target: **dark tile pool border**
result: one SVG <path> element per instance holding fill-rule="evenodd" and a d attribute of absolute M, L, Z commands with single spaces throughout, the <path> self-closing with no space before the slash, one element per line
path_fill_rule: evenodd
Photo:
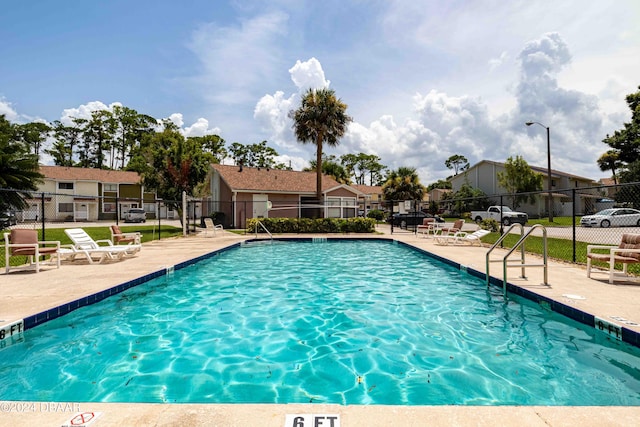
<path fill-rule="evenodd" d="M 102 291 L 36 314 L 23 319 L 24 331 L 69 313 L 81 307 L 90 305 L 156 278 L 164 276 L 171 272 L 185 268 L 198 262 L 218 255 L 228 250 L 247 244 L 268 242 L 270 240 L 260 239 L 250 239 L 211 252 L 177 264 L 148 274 Z M 464 269 L 468 274 L 484 280 L 486 277 L 484 273 L 410 244 L 390 238 L 382 237 L 355 238 L 349 237 L 284 237 L 272 239 L 272 241 L 293 242 L 299 242 L 352 241 L 356 240 L 385 242 L 405 246 L 460 270 Z M 535 293 L 507 282 L 507 292 L 514 294 L 532 301 L 569 318 L 597 329 L 597 318 L 593 315 Z M 636 347 L 640 347 L 640 334 L 623 326 L 615 325 L 620 329 L 617 333 L 620 340 Z M 489 284 L 502 288 L 503 281 L 491 276 Z"/>
<path fill-rule="evenodd" d="M 223 252 L 239 246 L 240 242 L 232 245 L 197 257 L 180 263 L 145 275 L 88 296 L 84 297 L 78 299 L 62 305 L 25 318 L 23 319 L 25 331 L 48 321 L 67 314 L 79 308 L 93 304 L 103 300 L 108 297 L 118 294 L 128 289 L 147 282 L 153 279 L 167 275 L 172 270 L 174 271 L 182 269 L 198 262 L 218 255 Z"/>

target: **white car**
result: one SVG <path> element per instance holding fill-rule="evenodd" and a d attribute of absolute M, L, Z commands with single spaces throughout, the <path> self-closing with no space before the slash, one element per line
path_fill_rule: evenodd
<path fill-rule="evenodd" d="M 137 208 L 131 208 L 125 215 L 125 222 L 142 222 L 142 223 L 146 222 L 146 213 L 143 209 Z"/>
<path fill-rule="evenodd" d="M 640 226 L 640 211 L 635 209 L 625 208 L 612 208 L 603 210 L 592 215 L 583 216 L 580 221 L 582 226 L 587 227 L 601 227 L 606 228 L 612 226 L 616 227 L 627 226 Z"/>

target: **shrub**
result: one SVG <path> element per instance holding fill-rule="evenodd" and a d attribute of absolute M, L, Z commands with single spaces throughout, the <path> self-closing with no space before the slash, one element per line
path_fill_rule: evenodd
<path fill-rule="evenodd" d="M 371 209 L 367 214 L 367 218 L 372 218 L 378 221 L 383 221 L 385 216 L 384 212 L 382 210 L 376 209 Z"/>
<path fill-rule="evenodd" d="M 498 232 L 499 228 L 499 223 L 495 219 L 487 218 L 488 219 L 483 219 L 479 224 L 482 229 L 484 229 L 488 230 L 492 232 Z"/>
<path fill-rule="evenodd" d="M 255 233 L 257 228 L 257 233 L 265 233 L 264 229 L 257 225 L 259 220 L 272 234 L 293 233 L 370 233 L 375 231 L 376 220 L 372 218 L 366 218 L 357 217 L 348 219 L 330 218 L 311 219 L 307 218 L 271 218 L 249 219 L 247 222 L 247 233 Z"/>

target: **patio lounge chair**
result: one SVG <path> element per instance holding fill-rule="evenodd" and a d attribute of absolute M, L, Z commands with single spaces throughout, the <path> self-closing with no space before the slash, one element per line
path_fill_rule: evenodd
<path fill-rule="evenodd" d="M 207 237 L 210 233 L 212 236 L 210 237 L 215 237 L 218 230 L 219 231 L 223 231 L 223 226 L 221 225 L 215 225 L 212 218 L 204 218 L 205 229 L 204 233 L 204 237 Z"/>
<path fill-rule="evenodd" d="M 423 222 L 422 224 L 417 226 L 417 231 L 418 233 L 422 233 L 425 238 L 433 229 L 434 231 L 433 223 L 435 222 L 435 218 L 423 218 Z"/>
<path fill-rule="evenodd" d="M 141 245 L 141 234 L 138 232 L 133 232 L 123 233 L 118 225 L 110 225 L 111 236 L 111 240 L 114 245 L 126 244 L 130 244 Z"/>
<path fill-rule="evenodd" d="M 453 224 L 446 224 L 442 227 L 440 229 L 440 234 L 443 235 L 455 234 L 457 232 L 461 231 L 462 228 L 464 224 L 465 220 L 461 219 L 457 219 L 459 220 L 455 220 Z"/>
<path fill-rule="evenodd" d="M 640 263 L 640 234 L 632 234 L 624 233 L 618 246 L 587 245 L 587 277 L 591 278 L 592 262 L 594 260 L 604 262 L 609 264 L 608 273 L 609 271 L 609 283 L 613 283 L 617 276 L 628 280 L 630 276 L 628 275 L 627 270 L 628 264 L 633 264 Z M 616 274 L 615 263 L 622 263 L 622 275 Z M 591 252 L 594 250 L 605 250 L 609 252 L 603 253 Z"/>
<path fill-rule="evenodd" d="M 470 233 L 459 231 L 455 233 L 436 237 L 436 243 L 445 245 L 450 244 L 468 244 L 473 245 L 478 244 L 479 247 L 483 244 L 480 239 L 490 233 L 490 230 L 479 229 L 474 232 Z"/>
<path fill-rule="evenodd" d="M 131 244 L 127 245 L 115 245 L 109 240 L 99 240 L 95 241 L 80 227 L 75 229 L 66 229 L 65 232 L 74 244 L 70 248 L 78 255 L 84 255 L 88 262 L 92 264 L 95 262 L 101 263 L 106 260 L 121 259 L 127 255 L 132 255 L 140 250 L 140 245 Z M 101 242 L 106 245 L 100 245 Z"/>
<path fill-rule="evenodd" d="M 37 274 L 40 270 L 40 257 L 46 255 L 51 255 L 50 261 L 57 258 L 57 268 L 60 268 L 60 257 L 56 255 L 60 249 L 60 241 L 38 241 L 38 234 L 36 230 L 28 229 L 14 229 L 9 233 L 4 233 L 5 243 L 5 263 L 6 273 L 10 272 L 10 258 L 13 256 L 28 256 L 30 265 L 35 265 L 35 270 Z"/>

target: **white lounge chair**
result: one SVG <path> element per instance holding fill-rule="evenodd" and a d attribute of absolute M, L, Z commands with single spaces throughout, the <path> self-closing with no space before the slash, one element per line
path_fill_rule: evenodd
<path fill-rule="evenodd" d="M 204 232 L 204 237 L 207 237 L 211 233 L 211 237 L 215 237 L 217 233 L 217 231 L 223 231 L 223 226 L 221 225 L 215 225 L 212 218 L 204 218 L 205 229 Z"/>
<path fill-rule="evenodd" d="M 472 245 L 478 244 L 480 247 L 482 243 L 480 239 L 490 233 L 490 230 L 479 229 L 472 233 L 470 233 L 459 231 L 453 234 L 443 235 L 435 237 L 436 243 L 445 245 L 450 244 L 468 244 Z"/>
<path fill-rule="evenodd" d="M 81 228 L 67 229 L 64 231 L 74 244 L 69 248 L 78 255 L 84 255 L 88 262 L 92 264 L 95 262 L 101 263 L 108 259 L 121 259 L 127 255 L 132 255 L 140 250 L 140 245 L 134 245 L 136 244 L 118 246 L 113 244 L 110 240 L 99 240 L 95 241 Z"/>

